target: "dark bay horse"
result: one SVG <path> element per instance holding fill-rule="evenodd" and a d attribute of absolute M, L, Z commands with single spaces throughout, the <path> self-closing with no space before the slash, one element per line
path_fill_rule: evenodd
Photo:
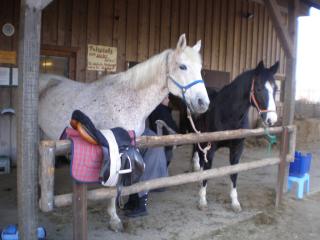
<path fill-rule="evenodd" d="M 195 121 L 196 128 L 202 132 L 208 132 L 229 130 L 233 130 L 243 128 L 248 128 L 248 111 L 250 106 L 255 107 L 259 113 L 265 125 L 271 126 L 277 121 L 277 117 L 275 101 L 275 95 L 277 88 L 275 82 L 274 76 L 279 66 L 279 61 L 269 68 L 265 68 L 262 60 L 256 68 L 245 72 L 240 75 L 231 83 L 223 88 L 218 92 L 213 91 L 208 92 L 211 102 L 207 112 L 197 117 Z M 230 151 L 229 160 L 231 165 L 238 164 L 244 148 L 244 139 L 229 140 L 214 142 L 211 143 L 211 148 L 208 153 L 206 162 L 203 154 L 197 146 L 194 149 L 193 162 L 195 170 L 205 169 L 211 169 L 215 151 L 221 147 L 227 147 Z M 232 209 L 237 212 L 242 210 L 238 200 L 236 187 L 237 179 L 237 174 L 231 174 L 231 187 L 230 196 Z M 206 192 L 207 180 L 203 180 L 199 195 L 199 208 L 203 210 L 207 208 Z M 200 147 L 204 148 L 207 144 L 203 143 Z"/>

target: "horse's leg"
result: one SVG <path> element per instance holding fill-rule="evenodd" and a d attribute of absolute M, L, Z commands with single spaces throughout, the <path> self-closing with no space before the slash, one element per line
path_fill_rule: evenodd
<path fill-rule="evenodd" d="M 107 211 L 110 217 L 110 220 L 109 225 L 110 229 L 116 232 L 122 231 L 123 230 L 123 226 L 121 221 L 117 214 L 116 209 L 116 197 L 109 199 L 108 204 Z"/>
<path fill-rule="evenodd" d="M 203 180 L 200 184 L 199 196 L 199 200 L 198 207 L 200 210 L 205 210 L 208 208 L 206 196 L 207 180 Z M 206 170 L 211 168 L 214 154 L 214 150 L 212 149 L 210 149 L 207 156 L 208 162 L 205 162 L 204 158 L 204 154 L 200 151 L 198 153 L 200 157 L 200 164 L 201 168 L 200 169 Z"/>
<path fill-rule="evenodd" d="M 193 150 L 193 154 L 191 166 L 191 171 L 197 172 L 195 171 L 200 171 L 200 160 L 198 150 L 195 146 L 194 144 Z"/>
<path fill-rule="evenodd" d="M 230 164 L 233 165 L 238 164 L 240 160 L 241 156 L 243 152 L 244 144 L 244 140 L 240 139 L 241 140 L 233 140 L 230 149 Z M 238 196 L 236 186 L 237 182 L 237 178 L 238 174 L 237 173 L 235 174 L 230 175 L 231 183 L 231 192 L 230 190 L 231 205 L 232 209 L 236 212 L 240 212 L 242 210 L 241 207 L 241 206 L 238 200 Z"/>

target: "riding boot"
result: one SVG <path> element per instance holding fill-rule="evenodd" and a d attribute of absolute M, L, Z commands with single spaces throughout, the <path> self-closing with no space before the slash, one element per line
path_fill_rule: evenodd
<path fill-rule="evenodd" d="M 136 208 L 131 211 L 127 213 L 126 214 L 127 217 L 133 217 L 131 218 L 142 216 L 144 216 L 148 214 L 147 209 L 147 204 L 148 196 L 146 193 L 145 195 L 139 198 L 138 205 Z"/>
<path fill-rule="evenodd" d="M 131 211 L 137 208 L 139 204 L 139 196 L 136 192 L 135 194 L 130 194 L 128 200 L 123 207 L 123 210 L 127 210 Z"/>

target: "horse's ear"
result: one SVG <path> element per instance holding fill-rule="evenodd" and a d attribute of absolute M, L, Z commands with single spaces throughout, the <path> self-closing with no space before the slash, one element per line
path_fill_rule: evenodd
<path fill-rule="evenodd" d="M 274 75 L 277 71 L 279 67 L 279 61 L 277 61 L 274 65 L 269 68 L 269 71 Z"/>
<path fill-rule="evenodd" d="M 255 73 L 258 74 L 264 69 L 264 65 L 263 61 L 260 61 L 257 66 L 255 70 Z"/>
<path fill-rule="evenodd" d="M 186 38 L 185 34 L 182 34 L 179 38 L 176 49 L 178 50 L 182 50 L 187 46 L 186 42 Z"/>
<path fill-rule="evenodd" d="M 197 51 L 198 52 L 200 52 L 201 46 L 201 40 L 199 40 L 193 47 L 193 49 Z"/>

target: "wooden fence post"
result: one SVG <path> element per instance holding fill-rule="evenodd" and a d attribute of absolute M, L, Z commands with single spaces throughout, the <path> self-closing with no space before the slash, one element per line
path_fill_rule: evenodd
<path fill-rule="evenodd" d="M 44 142 L 46 141 L 42 141 L 39 148 L 40 160 L 39 176 L 40 190 L 41 191 L 39 203 L 40 209 L 45 212 L 48 212 L 53 210 L 54 193 L 54 184 L 55 162 L 55 152 L 56 146 L 55 142 L 50 141 Z"/>
<path fill-rule="evenodd" d="M 76 240 L 87 240 L 88 238 L 87 214 L 87 185 L 83 183 L 79 183 L 75 181 L 73 181 L 73 239 Z"/>
<path fill-rule="evenodd" d="M 279 205 L 281 202 L 282 197 L 283 193 L 284 179 L 285 179 L 286 171 L 288 163 L 287 163 L 288 143 L 289 143 L 288 138 L 289 134 L 288 129 L 287 127 L 284 127 L 284 132 L 283 130 L 282 137 L 280 151 L 280 161 L 278 169 L 278 174 L 276 192 L 276 199 L 275 204 L 276 208 L 280 206 Z"/>

